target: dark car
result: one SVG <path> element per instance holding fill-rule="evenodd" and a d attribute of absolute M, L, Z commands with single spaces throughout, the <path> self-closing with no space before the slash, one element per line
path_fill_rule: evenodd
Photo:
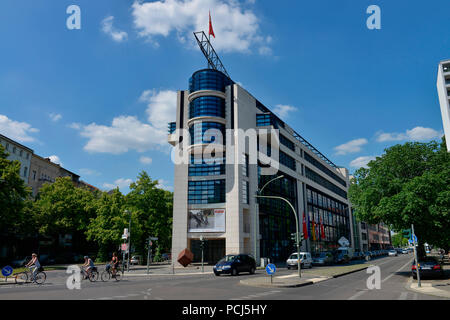
<path fill-rule="evenodd" d="M 222 274 L 230 274 L 234 276 L 239 274 L 241 272 L 249 272 L 250 274 L 254 274 L 256 269 L 256 263 L 255 259 L 251 256 L 247 254 L 235 254 L 237 255 L 230 254 L 232 255 L 227 255 L 218 262 L 213 268 L 215 275 L 218 276 Z"/>
<path fill-rule="evenodd" d="M 18 259 L 11 262 L 12 266 L 15 267 L 22 267 L 26 265 L 30 260 L 31 262 L 32 257 L 31 256 L 27 256 L 22 259 Z"/>
<path fill-rule="evenodd" d="M 419 270 L 420 276 L 421 278 L 430 277 L 436 277 L 440 278 L 444 276 L 444 272 L 442 266 L 435 257 L 425 257 L 419 259 Z M 411 269 L 413 278 L 417 280 L 417 267 L 413 261 Z"/>

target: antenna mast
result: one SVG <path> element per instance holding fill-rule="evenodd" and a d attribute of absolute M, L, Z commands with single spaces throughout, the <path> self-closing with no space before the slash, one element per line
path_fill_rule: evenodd
<path fill-rule="evenodd" d="M 207 60 L 208 64 L 208 68 L 220 71 L 226 75 L 230 78 L 228 74 L 219 57 L 212 46 L 208 38 L 204 32 L 200 31 L 201 32 L 194 32 L 194 35 L 201 50 Z"/>

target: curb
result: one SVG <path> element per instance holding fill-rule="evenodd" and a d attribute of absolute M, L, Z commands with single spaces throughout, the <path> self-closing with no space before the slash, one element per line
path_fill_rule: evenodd
<path fill-rule="evenodd" d="M 450 299 L 450 292 L 445 291 L 443 290 L 437 289 L 430 284 L 425 283 L 424 287 L 422 283 L 422 288 L 413 287 L 418 285 L 411 280 L 413 279 L 410 279 L 405 287 L 408 290 L 423 294 L 435 296 Z"/>
<path fill-rule="evenodd" d="M 371 266 L 364 266 L 366 267 L 362 267 L 354 270 L 339 274 L 331 276 L 333 277 L 331 278 L 336 278 L 346 275 L 357 272 L 363 270 L 367 269 L 367 268 Z"/>

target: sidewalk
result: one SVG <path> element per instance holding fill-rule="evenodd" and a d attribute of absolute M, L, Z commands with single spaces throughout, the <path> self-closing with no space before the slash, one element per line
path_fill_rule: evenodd
<path fill-rule="evenodd" d="M 407 289 L 424 294 L 442 297 L 450 299 L 450 261 L 446 258 L 443 265 L 444 275 L 445 273 L 444 279 L 421 279 L 421 287 L 418 287 L 417 280 L 409 280 L 406 286 Z"/>
<path fill-rule="evenodd" d="M 190 275 L 213 274 L 213 266 L 209 265 L 204 265 L 204 270 L 203 274 L 201 265 L 196 264 L 185 267 L 173 267 L 167 264 L 163 265 L 149 265 L 149 272 L 147 275 L 147 266 L 131 266 L 128 273 L 125 268 L 124 276 L 134 276 L 138 277 L 147 276 L 158 276 L 177 275 L 175 276 Z"/>
<path fill-rule="evenodd" d="M 368 268 L 371 264 L 367 263 L 365 264 L 356 264 L 344 266 L 320 267 L 309 269 L 302 269 L 301 274 L 301 278 L 298 277 L 298 272 L 296 271 L 292 274 L 280 276 L 272 276 L 272 282 L 270 276 L 260 276 L 239 281 L 241 284 L 250 286 L 261 287 L 287 287 L 285 288 L 294 287 L 299 287 L 313 284 L 342 276 Z"/>

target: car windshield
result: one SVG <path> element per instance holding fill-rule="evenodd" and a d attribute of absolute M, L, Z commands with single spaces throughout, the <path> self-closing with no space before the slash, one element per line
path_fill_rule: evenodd
<path fill-rule="evenodd" d="M 226 256 L 219 261 L 219 263 L 227 262 L 231 262 L 238 256 L 234 255 L 228 255 Z"/>
<path fill-rule="evenodd" d="M 288 258 L 291 259 L 298 259 L 298 258 L 297 254 L 293 254 Z"/>

